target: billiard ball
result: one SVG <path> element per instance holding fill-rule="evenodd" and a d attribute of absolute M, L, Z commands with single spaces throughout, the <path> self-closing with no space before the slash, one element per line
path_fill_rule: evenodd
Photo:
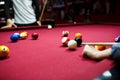
<path fill-rule="evenodd" d="M 18 36 L 19 39 L 20 37 L 20 33 L 15 33 L 13 34 Z"/>
<path fill-rule="evenodd" d="M 14 42 L 18 41 L 19 39 L 18 35 L 14 34 L 13 33 L 10 37 L 11 41 Z"/>
<path fill-rule="evenodd" d="M 67 37 L 69 35 L 69 31 L 62 31 L 62 35 L 65 37 Z"/>
<path fill-rule="evenodd" d="M 82 34 L 80 33 L 75 33 L 75 38 L 82 38 Z"/>
<path fill-rule="evenodd" d="M 32 33 L 32 35 L 31 36 L 33 40 L 37 40 L 39 35 L 37 34 L 39 33 Z"/>
<path fill-rule="evenodd" d="M 1 45 L 0 48 L 0 60 L 1 58 L 5 58 L 9 55 L 10 49 L 7 47 L 9 46 Z"/>
<path fill-rule="evenodd" d="M 26 31 L 22 31 L 24 32 L 20 32 L 23 33 L 27 34 L 28 37 L 28 32 Z"/>
<path fill-rule="evenodd" d="M 22 39 L 26 39 L 28 36 L 28 34 L 24 32 L 21 32 L 20 35 L 21 40 Z"/>
<path fill-rule="evenodd" d="M 63 37 L 61 41 L 64 46 L 67 46 L 68 42 L 70 39 L 69 37 Z"/>
<path fill-rule="evenodd" d="M 48 29 L 51 29 L 52 27 L 52 25 L 48 25 Z"/>
<path fill-rule="evenodd" d="M 118 36 L 115 38 L 115 42 L 120 42 L 120 36 Z"/>
<path fill-rule="evenodd" d="M 68 48 L 72 50 L 75 50 L 77 47 L 77 42 L 74 40 L 70 40 L 68 43 Z"/>
<path fill-rule="evenodd" d="M 80 38 L 75 38 L 76 43 L 77 41 L 77 46 L 79 47 L 82 43 L 82 39 Z"/>
<path fill-rule="evenodd" d="M 106 46 L 101 45 L 97 45 L 94 47 L 98 50 L 105 50 L 106 48 Z"/>
<path fill-rule="evenodd" d="M 74 21 L 74 24 L 76 24 L 78 23 Z"/>

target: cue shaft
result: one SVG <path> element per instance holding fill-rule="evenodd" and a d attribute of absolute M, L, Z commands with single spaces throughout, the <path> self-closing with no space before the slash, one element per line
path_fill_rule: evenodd
<path fill-rule="evenodd" d="M 47 4 L 47 0 L 45 0 L 43 6 L 40 17 L 39 18 L 40 23 L 41 22 L 43 15 L 44 12 Z"/>
<path fill-rule="evenodd" d="M 82 45 L 94 45 L 92 46 L 98 45 L 107 46 L 111 46 L 118 43 L 112 42 L 83 42 Z"/>

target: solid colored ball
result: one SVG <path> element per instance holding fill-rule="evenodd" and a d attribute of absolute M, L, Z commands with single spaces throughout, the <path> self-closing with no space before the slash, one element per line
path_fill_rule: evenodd
<path fill-rule="evenodd" d="M 67 46 L 68 42 L 70 39 L 69 37 L 63 37 L 61 41 L 64 46 Z"/>
<path fill-rule="evenodd" d="M 31 37 L 32 37 L 33 40 L 37 40 L 39 36 L 38 33 L 32 33 Z"/>
<path fill-rule="evenodd" d="M 77 41 L 77 46 L 79 47 L 82 43 L 82 39 L 80 38 L 75 38 L 76 43 Z"/>
<path fill-rule="evenodd" d="M 105 50 L 106 48 L 106 46 L 101 45 L 97 45 L 94 47 L 98 50 Z"/>
<path fill-rule="evenodd" d="M 19 39 L 20 37 L 20 33 L 15 33 L 13 34 L 18 36 Z"/>
<path fill-rule="evenodd" d="M 62 31 L 62 35 L 65 37 L 67 37 L 69 35 L 69 31 Z"/>
<path fill-rule="evenodd" d="M 75 36 L 75 38 L 82 38 L 82 34 L 80 33 L 76 33 Z"/>
<path fill-rule="evenodd" d="M 52 27 L 52 25 L 48 25 L 48 29 L 51 29 Z"/>
<path fill-rule="evenodd" d="M 118 36 L 115 38 L 115 42 L 120 42 L 120 36 Z"/>
<path fill-rule="evenodd" d="M 14 42 L 18 41 L 19 39 L 18 35 L 14 34 L 13 33 L 10 37 L 11 41 Z"/>
<path fill-rule="evenodd" d="M 24 32 L 20 33 L 20 38 L 22 39 L 26 39 L 28 36 L 28 34 Z"/>
<path fill-rule="evenodd" d="M 77 48 L 77 42 L 74 40 L 70 40 L 68 43 L 68 48 L 73 50 Z"/>
<path fill-rule="evenodd" d="M 6 46 L 5 45 L 1 45 L 0 48 L 0 58 L 5 58 L 9 55 L 10 49 Z"/>

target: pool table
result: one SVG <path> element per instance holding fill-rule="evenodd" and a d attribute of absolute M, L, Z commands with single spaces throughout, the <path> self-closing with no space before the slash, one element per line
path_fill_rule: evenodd
<path fill-rule="evenodd" d="M 84 46 L 85 45 L 82 45 L 74 50 L 71 50 L 66 47 L 61 43 L 62 35 L 62 31 L 68 30 L 70 32 L 69 35 L 70 40 L 75 38 L 75 33 L 79 33 L 78 32 L 82 33 L 83 37 L 82 38 L 83 42 L 114 42 L 115 37 L 120 34 L 120 26 L 113 25 L 99 24 L 88 24 L 86 25 L 69 25 L 61 26 L 63 25 L 56 26 L 52 29 L 48 29 L 47 26 L 40 27 L 36 26 L 27 26 L 14 29 L 1 29 L 0 32 L 0 45 L 5 45 L 9 47 L 10 48 L 10 52 L 9 56 L 5 59 L 1 59 L 0 62 L 0 80 L 92 80 L 96 77 L 103 73 L 104 71 L 109 69 L 114 66 L 114 61 L 113 61 L 109 59 L 105 59 L 100 61 L 96 61 L 86 58 L 82 57 L 82 53 Z M 10 38 L 11 34 L 18 32 L 20 33 L 24 31 L 28 31 L 28 37 L 24 40 L 19 40 L 16 42 L 11 42 Z M 39 38 L 36 40 L 32 40 L 31 35 L 31 34 L 35 32 L 39 34 Z M 109 45 L 108 48 L 110 47 Z"/>

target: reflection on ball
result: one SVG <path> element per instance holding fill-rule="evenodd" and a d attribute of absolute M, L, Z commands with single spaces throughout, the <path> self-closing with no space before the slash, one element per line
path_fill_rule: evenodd
<path fill-rule="evenodd" d="M 5 45 L 1 45 L 0 48 L 0 58 L 5 58 L 9 55 L 10 49 L 6 46 Z"/>
<path fill-rule="evenodd" d="M 77 47 L 77 42 L 74 40 L 70 40 L 68 43 L 68 48 L 73 50 L 74 49 L 78 48 Z"/>

